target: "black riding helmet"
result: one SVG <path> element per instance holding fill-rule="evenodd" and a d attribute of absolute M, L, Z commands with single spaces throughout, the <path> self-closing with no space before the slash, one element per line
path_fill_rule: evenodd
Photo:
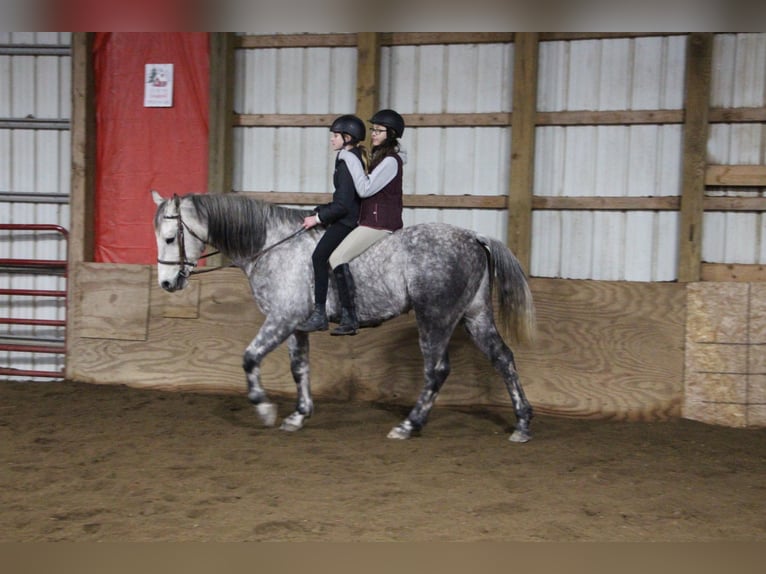
<path fill-rule="evenodd" d="M 393 130 L 394 133 L 397 138 L 401 138 L 404 131 L 405 125 L 402 115 L 391 109 L 383 109 L 375 113 L 369 121 L 373 124 L 383 125 Z"/>
<path fill-rule="evenodd" d="M 363 121 L 358 117 L 351 114 L 343 115 L 335 119 L 330 127 L 330 131 L 343 134 L 349 134 L 357 142 L 364 140 L 366 135 L 366 129 Z"/>

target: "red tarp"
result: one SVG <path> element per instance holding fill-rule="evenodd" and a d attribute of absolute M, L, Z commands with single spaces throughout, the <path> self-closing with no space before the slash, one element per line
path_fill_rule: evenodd
<path fill-rule="evenodd" d="M 156 262 L 156 246 L 152 223 L 155 206 L 149 193 L 156 188 L 165 198 L 175 193 L 204 192 L 207 187 L 208 157 L 209 46 L 207 33 L 96 33 L 94 53 L 97 135 L 95 210 L 95 262 L 152 264 Z M 174 64 L 173 106 L 169 108 L 144 107 L 145 64 Z"/>

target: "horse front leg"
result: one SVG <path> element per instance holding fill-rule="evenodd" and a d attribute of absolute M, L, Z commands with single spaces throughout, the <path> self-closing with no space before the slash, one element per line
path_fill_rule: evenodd
<path fill-rule="evenodd" d="M 280 430 L 291 432 L 300 430 L 303 426 L 304 420 L 313 414 L 313 401 L 311 395 L 309 373 L 309 334 L 296 330 L 287 340 L 291 371 L 296 385 L 297 393 L 297 399 L 296 410 L 283 420 Z"/>
<path fill-rule="evenodd" d="M 290 328 L 276 321 L 271 321 L 267 318 L 256 336 L 247 347 L 243 359 L 243 368 L 246 375 L 248 392 L 247 397 L 264 425 L 269 427 L 275 425 L 277 416 L 277 406 L 271 402 L 261 384 L 261 364 L 264 357 L 282 343 L 290 334 Z"/>

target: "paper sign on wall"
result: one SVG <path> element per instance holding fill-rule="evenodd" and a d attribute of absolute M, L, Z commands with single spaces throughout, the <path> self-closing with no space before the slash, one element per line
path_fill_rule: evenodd
<path fill-rule="evenodd" d="M 145 80 L 144 103 L 144 107 L 172 107 L 173 97 L 173 64 L 145 64 Z"/>

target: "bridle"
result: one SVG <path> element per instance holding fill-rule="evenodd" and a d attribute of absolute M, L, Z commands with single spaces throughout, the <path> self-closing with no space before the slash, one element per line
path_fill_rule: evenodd
<path fill-rule="evenodd" d="M 204 254 L 199 257 L 197 262 L 193 262 L 187 259 L 185 245 L 184 230 L 188 231 L 193 237 L 205 245 L 207 245 L 209 241 L 198 236 L 182 219 L 180 206 L 180 196 L 174 194 L 172 199 L 176 208 L 176 215 L 167 215 L 163 214 L 163 219 L 174 220 L 178 220 L 176 238 L 179 248 L 179 257 L 178 261 L 171 261 L 158 258 L 157 260 L 158 264 L 179 266 L 181 269 L 179 273 L 182 277 L 187 278 L 191 275 L 211 272 L 221 269 L 235 266 L 233 263 L 228 265 L 203 269 L 195 269 L 198 261 L 220 253 L 216 251 Z M 259 252 L 254 257 L 254 262 L 274 248 L 304 232 L 306 229 L 302 227 Z"/>
<path fill-rule="evenodd" d="M 197 266 L 197 262 L 192 262 L 187 258 L 185 246 L 185 230 L 189 232 L 193 237 L 204 244 L 207 244 L 207 240 L 200 238 L 183 220 L 181 215 L 180 198 L 177 194 L 174 194 L 172 200 L 176 208 L 176 215 L 170 215 L 163 214 L 163 219 L 168 220 L 177 220 L 177 225 L 176 240 L 178 244 L 179 254 L 178 261 L 165 260 L 158 258 L 157 263 L 165 265 L 176 265 L 181 268 L 179 273 L 182 277 L 187 278 L 193 273 L 196 273 L 192 270 Z M 213 255 L 214 253 L 201 255 L 198 260 Z"/>

